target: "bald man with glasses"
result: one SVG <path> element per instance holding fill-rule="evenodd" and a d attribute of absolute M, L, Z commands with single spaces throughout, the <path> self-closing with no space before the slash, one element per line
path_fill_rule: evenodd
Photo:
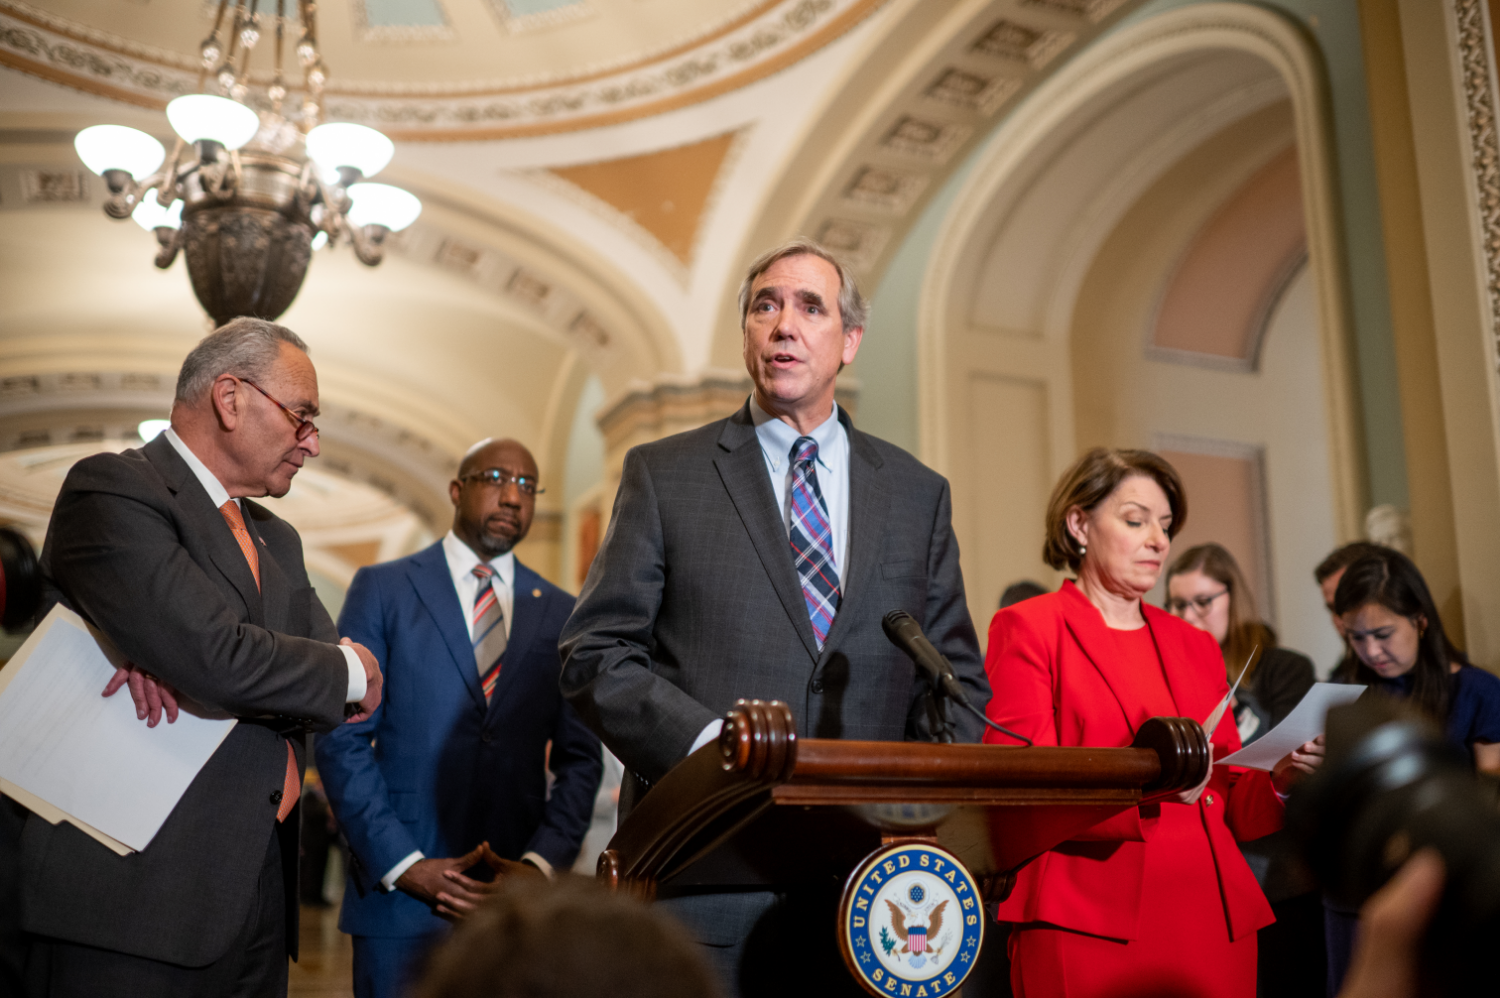
<path fill-rule="evenodd" d="M 354 991 L 357 998 L 383 998 L 400 994 L 424 952 L 508 876 L 543 876 L 572 865 L 590 822 L 602 769 L 601 744 L 560 697 L 558 636 L 573 607 L 574 599 L 516 559 L 513 550 L 531 528 L 539 486 L 536 463 L 527 449 L 514 440 L 483 440 L 468 451 L 448 489 L 455 512 L 451 532 L 417 555 L 359 570 L 340 616 L 340 632 L 370 647 L 386 666 L 388 697 L 371 718 L 318 739 L 315 757 L 334 812 L 350 844 L 352 856 L 339 927 L 354 937 Z"/>

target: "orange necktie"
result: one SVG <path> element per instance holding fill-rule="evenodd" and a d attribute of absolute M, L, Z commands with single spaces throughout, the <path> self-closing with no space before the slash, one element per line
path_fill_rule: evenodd
<path fill-rule="evenodd" d="M 241 510 L 234 499 L 229 499 L 219 509 L 234 535 L 248 563 L 259 590 L 260 584 L 258 552 L 244 522 Z M 277 821 L 282 822 L 292 810 L 300 795 L 301 783 L 291 742 L 287 740 L 287 763 L 281 799 L 277 814 Z"/>

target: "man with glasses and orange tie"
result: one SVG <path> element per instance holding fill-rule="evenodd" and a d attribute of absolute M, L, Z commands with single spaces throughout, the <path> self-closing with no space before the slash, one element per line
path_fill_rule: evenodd
<path fill-rule="evenodd" d="M 317 377 L 305 345 L 290 329 L 242 317 L 211 333 L 187 356 L 180 371 L 169 429 L 139 449 L 93 455 L 71 468 L 54 509 L 40 563 L 60 598 L 109 636 L 135 667 L 120 670 L 104 692 L 110 696 L 128 681 L 139 715 L 151 725 L 177 717 L 177 695 L 241 719 L 192 783 L 146 850 L 119 856 L 70 825 L 29 817 L 22 842 L 23 926 L 34 938 L 26 988 L 34 996 L 142 995 L 170 996 L 286 994 L 288 954 L 296 955 L 298 818 L 306 733 L 369 717 L 381 702 L 382 679 L 376 658 L 362 645 L 343 640 L 308 582 L 297 532 L 250 497 L 285 495 L 304 461 L 319 454 Z"/>
<path fill-rule="evenodd" d="M 374 715 L 317 740 L 318 769 L 352 854 L 339 928 L 354 937 L 354 994 L 363 998 L 403 994 L 425 951 L 508 875 L 542 876 L 571 866 L 588 829 L 602 770 L 601 744 L 563 701 L 558 687 L 560 630 L 573 609 L 573 598 L 515 559 L 513 549 L 529 532 L 540 487 L 533 455 L 515 440 L 484 440 L 470 448 L 448 488 L 455 512 L 451 531 L 439 542 L 407 558 L 359 570 L 340 616 L 340 632 L 369 646 L 386 666 L 388 697 Z"/>

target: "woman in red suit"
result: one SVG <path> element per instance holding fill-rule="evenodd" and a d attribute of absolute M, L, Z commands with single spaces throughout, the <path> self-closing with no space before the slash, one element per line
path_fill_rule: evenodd
<path fill-rule="evenodd" d="M 1141 806 L 1103 822 L 1023 866 L 1011 896 L 999 906 L 998 920 L 1016 923 L 1010 938 L 1013 989 L 1017 998 L 1130 998 L 1134 996 L 1253 998 L 1256 988 L 1256 930 L 1274 920 L 1269 906 L 1235 843 L 1271 833 L 1282 826 L 1283 796 L 1298 772 L 1309 772 L 1321 761 L 1322 747 L 1311 742 L 1279 762 L 1275 774 L 1214 766 L 1204 784 L 1163 803 Z M 1176 470 L 1154 453 L 1099 449 L 1089 452 L 1062 478 L 1049 503 L 1044 557 L 1055 569 L 1070 568 L 1078 575 L 1058 591 L 999 611 L 991 625 L 986 667 L 993 690 L 989 717 L 1041 745 L 1125 747 L 1147 717 L 1169 715 L 1205 720 L 1228 691 L 1221 652 L 1210 635 L 1142 601 L 1163 571 L 1172 539 L 1185 521 L 1186 502 Z M 1214 730 L 1211 740 L 1216 758 L 1240 748 L 1233 718 Z M 986 741 L 1004 744 L 1011 741 L 991 730 Z"/>

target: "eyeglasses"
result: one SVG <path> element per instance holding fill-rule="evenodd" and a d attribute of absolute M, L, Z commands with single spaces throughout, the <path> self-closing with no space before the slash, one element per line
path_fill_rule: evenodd
<path fill-rule="evenodd" d="M 536 478 L 523 475 L 517 475 L 504 470 L 491 468 L 469 474 L 459 479 L 463 483 L 476 481 L 489 488 L 502 489 L 507 485 L 514 484 L 524 495 L 533 496 L 544 493 L 545 489 L 539 487 Z"/>
<path fill-rule="evenodd" d="M 311 436 L 319 433 L 318 429 L 311 420 L 299 415 L 251 380 L 246 378 L 239 378 L 254 388 L 280 408 L 296 423 L 295 435 L 298 442 L 304 441 Z"/>
<path fill-rule="evenodd" d="M 1166 607 L 1171 613 L 1180 617 L 1185 615 L 1190 609 L 1194 609 L 1200 615 L 1205 614 L 1216 600 L 1228 594 L 1229 590 L 1227 587 L 1216 594 L 1199 596 L 1188 599 L 1172 598 L 1167 601 Z"/>

